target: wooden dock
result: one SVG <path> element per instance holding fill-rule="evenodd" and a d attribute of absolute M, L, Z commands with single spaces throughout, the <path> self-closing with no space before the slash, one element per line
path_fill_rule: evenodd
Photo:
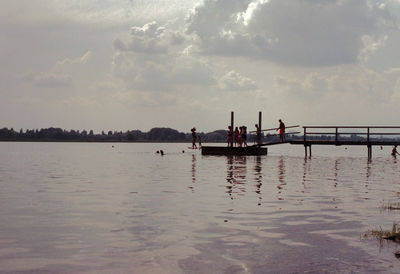
<path fill-rule="evenodd" d="M 323 145 L 346 146 L 367 146 L 368 158 L 372 158 L 372 146 L 391 146 L 400 145 L 400 138 L 383 138 L 389 136 L 393 137 L 395 136 L 400 137 L 400 127 L 396 126 L 303 126 L 304 133 L 301 139 L 290 140 L 289 143 L 295 145 L 304 145 L 305 149 L 305 156 L 309 155 L 311 157 L 312 153 L 311 149 L 312 145 Z M 392 131 L 397 130 L 397 133 Z"/>
<path fill-rule="evenodd" d="M 217 146 L 202 146 L 202 155 L 220 155 L 233 156 L 231 155 L 240 156 L 252 156 L 267 155 L 269 149 L 265 147 L 261 147 L 254 145 L 255 146 L 239 147 Z"/>
<path fill-rule="evenodd" d="M 258 131 L 251 131 L 248 133 L 256 133 L 255 145 L 246 147 L 234 147 L 234 142 L 232 137 L 228 146 L 202 146 L 202 155 L 266 155 L 268 152 L 267 146 L 283 144 L 288 143 L 294 145 L 303 145 L 305 148 L 305 157 L 313 155 L 311 149 L 313 145 L 355 146 L 366 146 L 368 151 L 368 158 L 372 158 L 372 146 L 395 146 L 400 145 L 400 126 L 303 126 L 303 136 L 299 135 L 302 132 L 285 132 L 283 142 L 277 139 L 278 134 L 268 134 L 262 138 L 262 132 L 272 131 L 275 132 L 278 128 L 261 129 L 262 119 L 262 112 L 259 112 Z M 234 113 L 232 110 L 231 115 L 231 122 L 230 127 L 233 132 L 234 125 Z M 286 129 L 299 127 L 299 125 L 294 126 L 287 126 Z M 387 138 L 389 136 L 392 138 Z"/>

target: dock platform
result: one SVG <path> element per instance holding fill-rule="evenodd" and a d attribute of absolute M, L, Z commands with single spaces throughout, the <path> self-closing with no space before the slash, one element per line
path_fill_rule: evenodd
<path fill-rule="evenodd" d="M 217 155 L 238 156 L 252 156 L 267 155 L 268 151 L 268 148 L 255 145 L 254 146 L 240 147 L 217 146 L 202 146 L 201 153 L 202 151 L 202 155 Z"/>

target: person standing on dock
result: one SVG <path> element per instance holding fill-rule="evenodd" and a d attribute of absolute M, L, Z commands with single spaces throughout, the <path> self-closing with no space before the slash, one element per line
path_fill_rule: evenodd
<path fill-rule="evenodd" d="M 233 134 L 232 127 L 230 126 L 228 126 L 227 139 L 227 145 L 228 147 L 232 147 L 233 141 Z"/>
<path fill-rule="evenodd" d="M 280 142 L 284 142 L 285 140 L 285 124 L 281 121 L 283 120 L 279 119 L 279 126 L 277 130 L 279 130 L 279 134 Z"/>
<path fill-rule="evenodd" d="M 192 134 L 192 149 L 197 149 L 196 140 L 197 140 L 196 129 L 194 126 L 191 130 Z"/>
<path fill-rule="evenodd" d="M 247 127 L 246 126 L 242 126 L 241 128 L 240 137 L 243 144 L 243 147 L 247 147 L 247 129 L 246 131 Z"/>
<path fill-rule="evenodd" d="M 198 137 L 199 149 L 203 148 L 202 147 L 201 136 L 200 134 L 196 137 Z"/>
<path fill-rule="evenodd" d="M 261 139 L 261 129 L 258 124 L 255 124 L 256 130 L 256 139 L 257 145 L 261 145 L 262 141 L 261 143 L 262 140 Z"/>
<path fill-rule="evenodd" d="M 234 141 L 234 145 L 235 147 L 239 145 L 239 136 L 240 138 L 239 133 L 240 135 L 238 127 L 236 125 L 233 135 Z"/>

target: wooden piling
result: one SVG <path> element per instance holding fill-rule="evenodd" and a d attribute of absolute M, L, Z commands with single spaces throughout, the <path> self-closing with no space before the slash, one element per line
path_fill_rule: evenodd
<path fill-rule="evenodd" d="M 235 112 L 231 111 L 231 132 L 232 136 L 230 146 L 233 147 L 234 137 L 233 139 L 234 125 L 234 113 Z"/>

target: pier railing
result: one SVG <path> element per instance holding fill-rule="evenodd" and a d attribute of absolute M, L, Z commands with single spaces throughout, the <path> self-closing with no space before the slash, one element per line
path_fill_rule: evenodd
<path fill-rule="evenodd" d="M 300 145 L 304 145 L 306 157 L 307 155 L 307 146 L 309 149 L 309 154 L 311 157 L 311 145 L 334 145 L 338 146 L 345 145 L 357 145 L 355 146 L 364 145 L 368 147 L 368 158 L 372 158 L 372 146 L 385 146 L 400 145 L 400 126 L 303 126 L 304 133 L 302 139 L 300 138 L 290 141 L 291 144 Z M 387 137 L 391 135 L 391 139 Z M 397 139 L 392 137 L 397 136 Z"/>
<path fill-rule="evenodd" d="M 400 137 L 400 126 L 303 126 L 304 133 L 303 134 L 303 140 L 305 143 L 309 141 L 315 141 L 317 140 L 322 141 L 326 141 L 330 142 L 334 141 L 339 144 L 344 141 L 342 137 L 347 136 L 346 141 L 350 141 L 363 143 L 380 142 L 385 143 L 382 137 L 391 136 L 396 136 Z M 388 130 L 393 131 L 397 129 L 398 132 L 388 132 Z M 379 132 L 375 131 L 379 129 Z"/>

